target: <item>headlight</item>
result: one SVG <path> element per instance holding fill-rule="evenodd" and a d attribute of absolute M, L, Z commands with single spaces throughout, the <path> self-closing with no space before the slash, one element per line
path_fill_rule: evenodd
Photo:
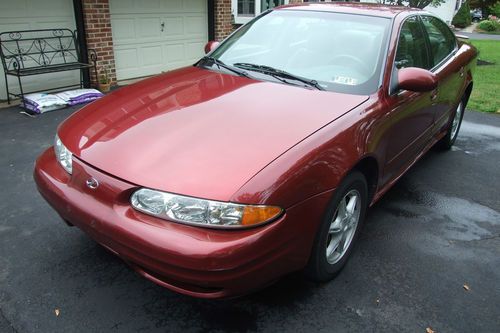
<path fill-rule="evenodd" d="M 65 170 L 70 174 L 72 173 L 72 154 L 63 144 L 59 138 L 57 134 L 55 137 L 54 146 L 55 154 L 58 161 Z"/>
<path fill-rule="evenodd" d="M 200 199 L 172 194 L 144 188 L 142 188 L 133 193 L 131 197 L 131 205 L 136 209 L 142 212 L 161 218 L 182 223 L 208 227 L 223 228 L 237 228 L 255 226 L 272 220 L 281 215 L 283 209 L 273 206 L 251 205 L 245 205 Z"/>

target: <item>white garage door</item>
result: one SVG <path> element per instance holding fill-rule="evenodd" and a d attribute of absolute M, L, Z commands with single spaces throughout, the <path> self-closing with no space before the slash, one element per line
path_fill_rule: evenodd
<path fill-rule="evenodd" d="M 0 32 L 19 30 L 58 28 L 67 28 L 71 30 L 76 30 L 72 0 L 0 0 Z M 78 83 L 79 79 L 79 71 L 70 71 L 72 72 L 53 73 L 26 77 L 22 78 L 23 86 L 24 90 L 38 90 L 70 84 Z M 3 67 L 4 66 L 0 66 L 0 99 L 5 100 L 6 96 Z M 8 77 L 10 90 L 15 93 L 19 92 L 17 77 Z"/>
<path fill-rule="evenodd" d="M 208 39 L 207 0 L 110 0 L 110 8 L 116 70 L 118 80 L 147 76 L 194 63 L 198 59 L 204 54 L 203 48 Z"/>

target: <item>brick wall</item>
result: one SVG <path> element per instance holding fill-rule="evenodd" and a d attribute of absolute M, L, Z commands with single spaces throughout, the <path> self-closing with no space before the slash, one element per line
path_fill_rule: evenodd
<path fill-rule="evenodd" d="M 231 0 L 215 0 L 215 39 L 219 41 L 223 39 L 233 31 L 234 29 L 232 14 L 231 9 Z"/>
<path fill-rule="evenodd" d="M 113 86 L 116 82 L 116 77 L 114 56 L 110 16 L 109 5 L 109 0 L 82 0 L 84 21 L 86 31 L 87 47 L 96 50 L 98 62 L 97 63 L 98 75 L 102 74 L 106 66 L 108 69 L 108 74 L 112 81 Z M 97 82 L 93 72 L 91 75 L 91 80 L 94 85 Z"/>
<path fill-rule="evenodd" d="M 223 39 L 236 29 L 239 26 L 233 24 L 233 20 L 231 8 L 231 0 L 215 0 L 215 39 L 219 41 Z M 304 0 L 289 0 L 290 4 L 298 3 L 302 3 Z M 261 1 L 257 0 L 255 1 Z"/>

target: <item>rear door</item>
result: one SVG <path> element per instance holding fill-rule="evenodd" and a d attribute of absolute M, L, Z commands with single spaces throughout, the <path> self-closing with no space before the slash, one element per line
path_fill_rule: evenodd
<path fill-rule="evenodd" d="M 461 88 L 465 79 L 464 70 L 464 64 L 458 63 L 456 58 L 458 49 L 455 35 L 444 22 L 437 18 L 429 15 L 422 15 L 421 20 L 424 28 L 429 49 L 432 68 L 430 69 L 439 79 L 438 87 L 436 93 L 436 105 L 434 117 L 435 129 L 438 132 L 448 125 L 452 113 L 455 109 L 460 96 L 458 96 L 461 92 Z"/>

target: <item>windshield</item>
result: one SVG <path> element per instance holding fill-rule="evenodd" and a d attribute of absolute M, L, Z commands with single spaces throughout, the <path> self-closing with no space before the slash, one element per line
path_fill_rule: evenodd
<path fill-rule="evenodd" d="M 370 94 L 376 91 L 379 85 L 381 68 L 390 22 L 387 18 L 328 12 L 289 10 L 276 10 L 259 17 L 241 28 L 219 46 L 210 56 L 228 65 L 237 67 L 243 64 L 253 64 L 271 67 L 304 78 L 316 81 L 322 89 L 355 94 Z M 250 67 L 244 67 L 254 78 L 277 81 L 272 77 L 252 72 Z"/>

